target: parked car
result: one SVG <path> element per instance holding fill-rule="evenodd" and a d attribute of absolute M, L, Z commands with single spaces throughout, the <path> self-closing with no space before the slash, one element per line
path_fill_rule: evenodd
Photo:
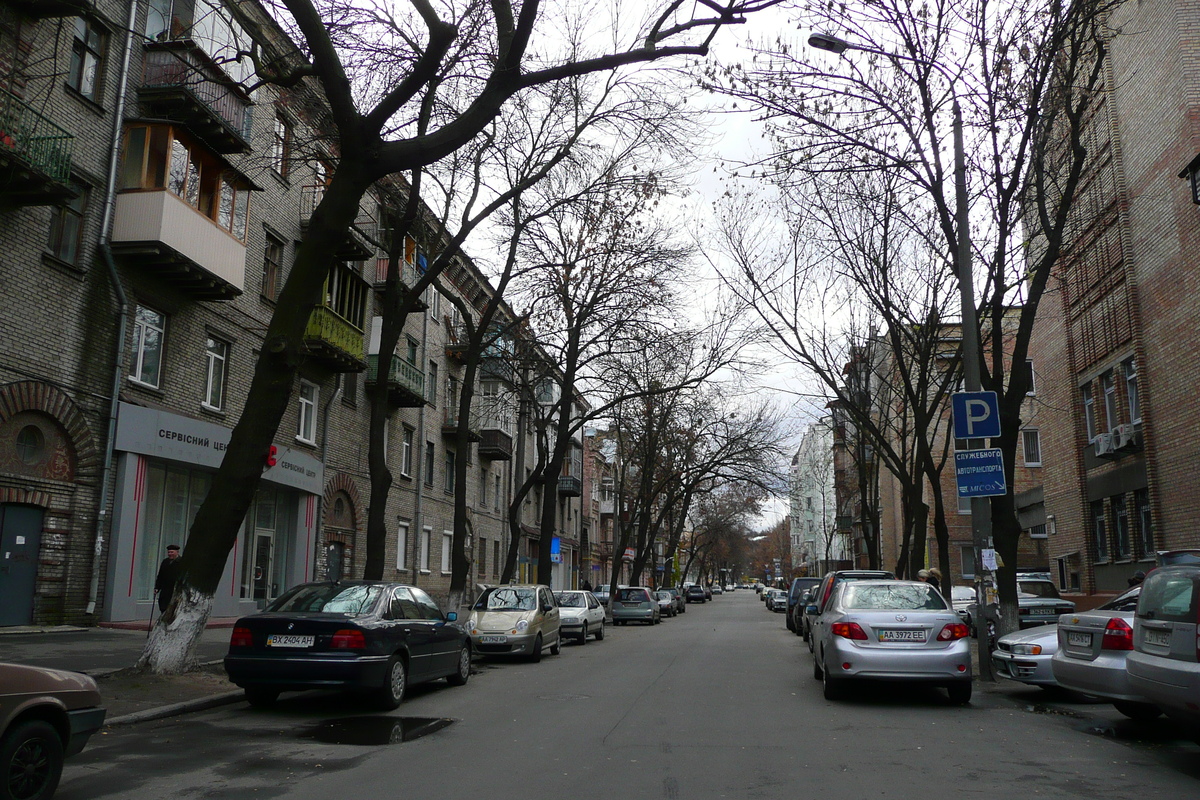
<path fill-rule="evenodd" d="M 1136 585 L 1094 610 L 1061 616 L 1058 627 L 1058 650 L 1054 655 L 1051 666 L 1056 679 L 1062 687 L 1108 700 L 1121 713 L 1133 719 L 1151 719 L 1161 715 L 1161 710 L 1132 689 L 1126 667 L 1126 658 L 1133 649 L 1133 621 L 1142 586 Z"/>
<path fill-rule="evenodd" d="M 707 600 L 713 600 L 713 591 L 711 586 L 705 585 L 703 587 Z"/>
<path fill-rule="evenodd" d="M 260 613 L 237 620 L 223 664 L 231 682 L 244 689 L 247 701 L 256 708 L 273 704 L 282 691 L 321 689 L 368 690 L 385 710 L 398 707 L 408 686 L 445 677 L 453 685 L 465 685 L 470 675 L 472 640 L 456 621 L 456 612 L 445 614 L 421 588 L 380 581 L 343 581 L 302 584 L 292 587 Z"/>
<path fill-rule="evenodd" d="M 731 592 L 735 591 L 735 586 L 732 584 L 726 584 L 724 587 L 724 591 L 727 592 Z"/>
<path fill-rule="evenodd" d="M 1045 625 L 1004 635 L 997 639 L 996 646 L 991 655 L 993 669 L 999 677 L 1036 686 L 1053 686 L 1057 684 L 1050 661 L 1058 649 L 1058 628 L 1054 625 Z"/>
<path fill-rule="evenodd" d="M 814 602 L 805 607 L 805 613 L 808 635 L 807 639 L 811 652 L 814 648 L 813 636 L 820 624 L 820 616 L 827 602 L 835 588 L 844 582 L 862 580 L 895 579 L 893 572 L 878 570 L 839 570 L 827 573 L 823 578 L 814 597 Z"/>
<path fill-rule="evenodd" d="M 766 596 L 765 603 L 766 609 L 770 611 L 775 611 L 776 603 L 786 608 L 786 593 L 781 589 L 776 589 L 772 588 L 765 591 Z"/>
<path fill-rule="evenodd" d="M 972 689 L 972 670 L 967 627 L 939 593 L 926 583 L 894 580 L 856 580 L 840 582 L 826 601 L 820 626 L 815 629 L 814 677 L 822 680 L 826 699 L 832 700 L 841 698 L 848 681 L 864 679 L 933 683 L 946 687 L 952 703 L 961 704 L 970 701 Z"/>
<path fill-rule="evenodd" d="M 799 604 L 800 597 L 806 591 L 820 584 L 821 578 L 813 576 L 814 577 L 798 577 L 793 579 L 789 587 L 787 596 L 786 627 L 798 635 L 802 633 L 797 614 L 797 608 L 803 609 Z"/>
<path fill-rule="evenodd" d="M 561 615 L 552 593 L 546 585 L 505 585 L 486 589 L 475 602 L 468 620 L 467 627 L 477 652 L 487 655 L 523 655 L 536 662 L 540 660 L 544 649 L 549 648 L 551 655 L 559 655 L 561 645 Z"/>
<path fill-rule="evenodd" d="M 601 605 L 606 606 L 608 605 L 610 597 L 610 586 L 607 584 L 595 587 L 592 591 L 592 593 Z"/>
<path fill-rule="evenodd" d="M 0 663 L 0 777 L 0 798 L 50 798 L 58 787 L 65 758 L 81 752 L 90 737 L 102 727 L 106 713 L 95 680 L 83 674 L 23 665 Z"/>
<path fill-rule="evenodd" d="M 695 602 L 702 603 L 706 602 L 706 596 L 703 587 L 696 585 L 691 585 L 685 591 L 685 600 L 687 603 L 691 603 Z"/>
<path fill-rule="evenodd" d="M 623 625 L 634 620 L 648 624 L 658 624 L 661 620 L 659 605 L 651 590 L 645 587 L 625 587 L 618 590 L 612 604 L 612 612 L 614 624 Z"/>
<path fill-rule="evenodd" d="M 677 613 L 686 613 L 686 601 L 682 592 L 677 587 L 669 587 L 664 590 L 671 594 L 675 609 Z"/>
<path fill-rule="evenodd" d="M 975 588 L 971 586 L 955 585 L 951 587 L 951 590 L 949 598 L 954 609 L 968 626 L 972 625 L 970 607 L 975 604 L 977 598 Z"/>
<path fill-rule="evenodd" d="M 589 634 L 599 641 L 605 638 L 605 609 L 592 592 L 581 590 L 566 590 L 553 593 L 559 608 L 560 631 L 562 636 L 574 638 L 581 644 L 586 644 Z"/>
<path fill-rule="evenodd" d="M 710 589 L 712 595 L 718 595 L 723 594 L 724 590 L 720 584 L 713 584 Z"/>
<path fill-rule="evenodd" d="M 1055 584 L 1049 578 L 1019 575 L 1017 579 L 1019 626 L 1022 629 L 1058 623 L 1060 615 L 1075 612 L 1075 603 L 1062 599 Z M 974 622 L 978 617 L 975 603 L 973 599 L 967 606 L 967 618 L 974 634 Z"/>
<path fill-rule="evenodd" d="M 664 590 L 654 591 L 654 595 L 659 605 L 660 617 L 672 617 L 676 616 L 677 612 L 674 601 L 670 593 Z"/>
<path fill-rule="evenodd" d="M 1160 567 L 1164 566 L 1185 565 L 1200 565 L 1200 549 L 1180 549 L 1182 550 L 1162 551 L 1157 552 L 1156 557 L 1156 566 Z"/>
<path fill-rule="evenodd" d="M 1127 654 L 1126 667 L 1132 689 L 1167 714 L 1192 725 L 1200 725 L 1200 623 L 1200 565 L 1178 565 L 1156 568 L 1146 577 L 1139 597 L 1133 624 L 1133 650 Z"/>

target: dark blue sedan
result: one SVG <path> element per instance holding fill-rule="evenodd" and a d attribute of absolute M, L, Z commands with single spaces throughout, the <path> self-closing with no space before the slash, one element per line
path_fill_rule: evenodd
<path fill-rule="evenodd" d="M 470 676 L 471 640 L 453 612 L 445 614 L 423 590 L 402 584 L 370 581 L 344 581 L 333 583 L 307 583 L 291 588 L 260 613 L 237 620 L 224 664 L 230 680 L 244 689 L 249 703 L 257 707 L 270 706 L 282 691 L 316 689 L 346 689 L 370 692 L 382 708 L 393 709 L 400 704 L 407 686 L 445 677 L 453 685 L 464 685 Z"/>

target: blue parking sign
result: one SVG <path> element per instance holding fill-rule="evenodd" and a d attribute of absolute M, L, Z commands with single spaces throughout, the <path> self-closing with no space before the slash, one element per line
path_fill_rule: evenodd
<path fill-rule="evenodd" d="M 962 439 L 991 438 L 1001 436 L 1001 431 L 997 393 L 991 391 L 961 392 L 952 394 L 952 407 L 955 438 Z"/>
<path fill-rule="evenodd" d="M 1003 495 L 1007 493 L 1002 452 L 998 447 L 974 450 L 961 451 L 955 452 L 955 473 L 958 493 L 958 497 L 979 497 Z"/>

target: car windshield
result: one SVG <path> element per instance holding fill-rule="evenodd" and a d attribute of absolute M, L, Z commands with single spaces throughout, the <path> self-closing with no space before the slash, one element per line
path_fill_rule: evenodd
<path fill-rule="evenodd" d="M 924 609 L 939 610 L 947 608 L 945 602 L 939 594 L 927 585 L 901 584 L 864 584 L 856 582 L 845 586 L 842 605 L 849 609 L 860 609 L 864 610 L 877 609 L 915 610 Z"/>
<path fill-rule="evenodd" d="M 1048 581 L 1018 581 L 1018 591 L 1023 594 L 1046 599 L 1059 599 L 1060 596 L 1054 584 Z"/>
<path fill-rule="evenodd" d="M 655 593 L 655 596 L 660 600 L 671 601 L 672 597 L 670 593 L 665 591 L 660 591 Z"/>
<path fill-rule="evenodd" d="M 1136 610 L 1137 600 L 1140 595 L 1142 586 L 1138 585 L 1131 588 L 1104 604 L 1099 606 L 1099 610 L 1110 610 L 1131 612 Z"/>
<path fill-rule="evenodd" d="M 528 588 L 499 587 L 486 590 L 474 606 L 474 610 L 503 611 L 531 611 L 537 609 L 536 591 Z"/>
<path fill-rule="evenodd" d="M 575 592 L 562 592 L 554 594 L 560 607 L 569 608 L 585 608 L 587 604 L 583 594 Z"/>
<path fill-rule="evenodd" d="M 286 593 L 268 606 L 266 610 L 274 612 L 310 612 L 341 613 L 353 616 L 357 616 L 371 612 L 384 587 L 372 585 L 310 584 L 296 587 Z"/>

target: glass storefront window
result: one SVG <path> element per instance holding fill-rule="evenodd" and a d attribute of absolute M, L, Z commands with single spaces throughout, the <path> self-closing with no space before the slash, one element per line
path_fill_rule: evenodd
<path fill-rule="evenodd" d="M 240 598 L 256 600 L 261 607 L 288 589 L 288 567 L 291 555 L 289 518 L 286 502 L 292 495 L 269 488 L 261 488 L 257 495 L 254 508 L 248 516 L 243 535 Z"/>
<path fill-rule="evenodd" d="M 170 544 L 185 545 L 189 529 L 211 484 L 210 474 L 149 461 L 146 468 L 142 514 L 138 532 L 133 593 L 136 600 L 151 601 L 158 567 L 165 555 L 165 547 Z"/>

